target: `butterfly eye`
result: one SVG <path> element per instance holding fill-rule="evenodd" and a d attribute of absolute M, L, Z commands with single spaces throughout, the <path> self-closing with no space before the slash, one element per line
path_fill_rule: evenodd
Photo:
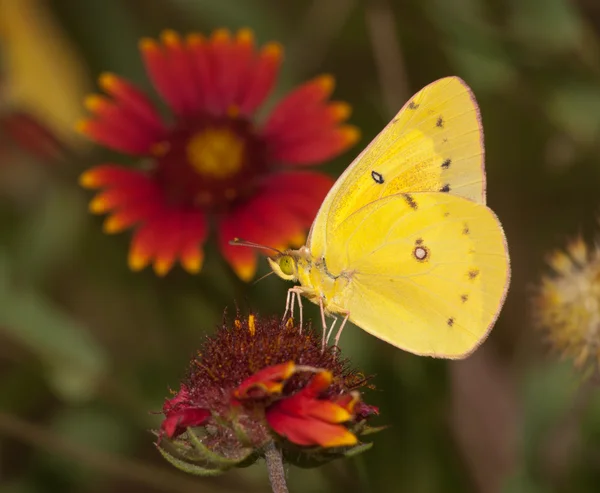
<path fill-rule="evenodd" d="M 294 260 L 289 256 L 284 256 L 279 259 L 279 266 L 283 274 L 290 276 L 295 274 L 295 269 Z"/>

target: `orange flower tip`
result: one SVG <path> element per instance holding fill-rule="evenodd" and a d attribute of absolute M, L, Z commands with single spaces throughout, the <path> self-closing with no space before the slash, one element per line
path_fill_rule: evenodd
<path fill-rule="evenodd" d="M 77 121 L 75 125 L 75 130 L 79 133 L 84 135 L 88 135 L 91 124 L 91 120 L 87 119 L 84 119 Z"/>
<path fill-rule="evenodd" d="M 130 269 L 135 272 L 140 271 L 148 265 L 149 261 L 148 257 L 137 252 L 132 252 L 129 257 L 128 262 Z"/>
<path fill-rule="evenodd" d="M 262 51 L 263 55 L 269 58 L 277 60 L 282 58 L 284 51 L 283 47 L 280 43 L 276 42 L 269 42 L 263 47 Z"/>
<path fill-rule="evenodd" d="M 174 30 L 170 29 L 162 30 L 160 37 L 164 44 L 168 46 L 175 47 L 181 45 L 181 38 L 179 34 Z"/>
<path fill-rule="evenodd" d="M 95 112 L 101 108 L 106 103 L 106 99 L 102 96 L 95 94 L 87 96 L 84 100 L 84 106 L 91 112 Z"/>
<path fill-rule="evenodd" d="M 164 277 L 171 269 L 173 264 L 172 260 L 168 259 L 156 259 L 153 265 L 153 268 L 156 275 L 160 277 Z"/>
<path fill-rule="evenodd" d="M 217 44 L 226 43 L 230 41 L 231 35 L 229 30 L 225 28 L 221 28 L 214 30 L 211 37 L 211 41 L 215 44 Z"/>
<path fill-rule="evenodd" d="M 357 444 L 358 440 L 356 436 L 346 429 L 344 432 L 332 437 L 328 440 L 324 440 L 321 445 L 324 447 L 333 447 L 352 446 Z"/>
<path fill-rule="evenodd" d="M 203 263 L 203 257 L 199 253 L 195 255 L 186 257 L 181 260 L 182 266 L 188 273 L 193 274 L 197 274 L 201 271 Z"/>
<path fill-rule="evenodd" d="M 254 41 L 254 34 L 252 30 L 248 28 L 243 28 L 237 31 L 237 40 L 239 44 L 250 45 L 252 45 Z"/>
<path fill-rule="evenodd" d="M 335 87 L 335 79 L 332 75 L 328 74 L 323 74 L 315 79 L 315 82 L 320 86 L 322 90 L 325 94 L 330 95 L 333 91 Z"/>
<path fill-rule="evenodd" d="M 91 200 L 88 207 L 90 212 L 94 214 L 100 214 L 105 213 L 108 209 L 106 201 L 100 196 L 96 196 L 95 198 Z"/>
<path fill-rule="evenodd" d="M 186 36 L 186 41 L 189 46 L 202 46 L 204 43 L 204 37 L 199 33 L 191 33 Z"/>
<path fill-rule="evenodd" d="M 352 112 L 352 107 L 348 103 L 342 102 L 333 102 L 329 107 L 333 117 L 337 121 L 342 121 L 347 120 L 350 116 Z"/>
<path fill-rule="evenodd" d="M 120 232 L 124 229 L 122 224 L 115 216 L 110 216 L 104 221 L 103 226 L 103 232 L 106 234 L 115 234 Z"/>
<path fill-rule="evenodd" d="M 284 364 L 286 365 L 284 369 L 283 376 L 284 374 L 283 378 L 287 380 L 290 377 L 294 374 L 296 370 L 296 366 L 294 362 L 292 361 L 288 361 L 288 362 Z"/>
<path fill-rule="evenodd" d="M 88 170 L 80 175 L 79 180 L 79 184 L 84 188 L 96 188 L 97 184 L 96 175 L 95 170 Z"/>
<path fill-rule="evenodd" d="M 107 91 L 109 91 L 115 87 L 118 83 L 119 79 L 116 75 L 110 72 L 103 72 L 99 77 L 98 81 L 101 88 Z"/>
<path fill-rule="evenodd" d="M 139 49 L 144 52 L 157 51 L 159 51 L 159 45 L 157 41 L 151 38 L 142 38 L 139 42 Z"/>
<path fill-rule="evenodd" d="M 356 127 L 351 125 L 347 125 L 340 128 L 340 133 L 344 146 L 351 146 L 355 144 L 360 139 L 361 135 L 360 130 Z"/>
<path fill-rule="evenodd" d="M 331 415 L 329 419 L 332 423 L 341 423 L 349 421 L 352 419 L 352 414 L 346 409 L 337 405 L 333 405 L 335 406 L 331 406 Z"/>
<path fill-rule="evenodd" d="M 248 282 L 252 280 L 255 275 L 257 266 L 256 267 L 256 262 L 249 262 L 251 263 L 238 264 L 233 267 L 236 274 L 242 281 Z"/>

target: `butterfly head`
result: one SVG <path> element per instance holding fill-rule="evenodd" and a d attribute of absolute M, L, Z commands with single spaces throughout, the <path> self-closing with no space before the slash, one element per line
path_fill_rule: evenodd
<path fill-rule="evenodd" d="M 269 263 L 273 271 L 280 277 L 285 280 L 292 281 L 298 281 L 298 259 L 292 252 L 286 251 L 272 258 L 268 258 Z"/>

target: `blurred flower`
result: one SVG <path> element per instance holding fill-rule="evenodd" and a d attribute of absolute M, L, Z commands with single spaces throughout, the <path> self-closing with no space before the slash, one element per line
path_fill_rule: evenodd
<path fill-rule="evenodd" d="M 231 327 L 224 323 L 214 336 L 207 339 L 190 366 L 189 375 L 173 398 L 166 400 L 163 409 L 164 417 L 159 434 L 159 450 L 170 462 L 191 472 L 220 471 L 254 461 L 263 454 L 265 447 L 275 441 L 287 461 L 306 465 L 317 465 L 345 455 L 357 453 L 369 448 L 370 444 L 360 444 L 357 436 L 378 430 L 366 426 L 367 419 L 379 410 L 363 403 L 358 389 L 367 385 L 367 378 L 349 367 L 348 361 L 340 358 L 334 347 L 322 350 L 321 341 L 310 329 L 298 327 L 291 320 L 285 325 L 278 319 L 263 319 L 250 315 L 247 320 L 236 319 Z M 161 444 L 167 440 L 180 458 L 173 455 Z"/>
<path fill-rule="evenodd" d="M 57 159 L 64 155 L 64 147 L 52 130 L 28 113 L 14 111 L 0 116 L 0 166 L 4 163 L 8 162 L 12 157 L 13 151 L 17 149 L 45 161 Z"/>
<path fill-rule="evenodd" d="M 95 141 L 119 152 L 147 158 L 147 167 L 142 171 L 106 163 L 82 174 L 81 182 L 84 187 L 105 189 L 92 200 L 90 208 L 93 213 L 110 213 L 103 226 L 108 234 L 138 225 L 130 249 L 129 266 L 136 271 L 152 263 L 158 276 L 166 274 L 178 259 L 187 272 L 200 272 L 203 259 L 202 246 L 207 237 L 209 216 L 216 220 L 221 252 L 240 278 L 248 280 L 254 276 L 257 263 L 255 250 L 228 245 L 231 239 L 239 237 L 282 249 L 300 244 L 332 182 L 326 175 L 308 171 L 287 171 L 288 166 L 306 167 L 317 164 L 340 154 L 356 142 L 359 134 L 355 127 L 340 124 L 351 114 L 346 103 L 328 101 L 334 85 L 332 77 L 322 76 L 302 85 L 285 97 L 261 125 L 253 116 L 273 88 L 282 58 L 282 47 L 270 42 L 257 51 L 251 31 L 242 28 L 234 38 L 225 29 L 214 32 L 208 41 L 196 33 L 183 38 L 173 31 L 163 31 L 160 42 L 150 39 L 141 40 L 140 47 L 147 71 L 157 91 L 170 107 L 174 115 L 171 123 L 165 123 L 145 95 L 124 79 L 111 74 L 101 75 L 99 84 L 110 97 L 96 95 L 88 98 L 85 104 L 95 118 L 80 122 L 79 129 Z"/>
<path fill-rule="evenodd" d="M 567 244 L 566 252 L 556 251 L 549 257 L 549 264 L 554 271 L 554 275 L 543 278 L 534 298 L 534 321 L 537 327 L 544 331 L 550 345 L 566 357 L 574 359 L 576 367 L 597 366 L 600 362 L 600 251 L 597 246 L 590 250 L 581 237 Z"/>
<path fill-rule="evenodd" d="M 46 145 L 52 140 L 59 141 L 68 146 L 87 146 L 87 142 L 74 132 L 72 122 L 83 116 L 80 100 L 89 90 L 85 67 L 73 45 L 60 27 L 45 0 L 20 0 L 16 1 L 0 1 L 0 58 L 2 62 L 2 79 L 0 83 L 0 105 L 4 120 L 3 127 L 19 124 L 17 139 L 23 136 L 22 130 L 27 131 L 26 152 L 32 147 L 31 132 L 43 131 L 41 146 L 44 153 L 54 150 Z M 24 123 L 22 115 L 29 119 Z M 14 117 L 20 122 L 13 122 Z"/>

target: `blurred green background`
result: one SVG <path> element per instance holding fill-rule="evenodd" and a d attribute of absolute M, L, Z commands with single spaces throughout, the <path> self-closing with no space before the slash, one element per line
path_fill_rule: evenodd
<path fill-rule="evenodd" d="M 355 110 L 351 120 L 364 134 L 359 146 L 324 168 L 336 177 L 414 92 L 439 77 L 459 74 L 473 88 L 481 107 L 486 138 L 488 202 L 504 223 L 512 258 L 513 280 L 505 308 L 489 340 L 471 358 L 460 362 L 435 361 L 403 353 L 352 327 L 342 337 L 343 353 L 373 378 L 377 388 L 364 397 L 381 409 L 375 424 L 390 424 L 390 428 L 374 437 L 375 447 L 361 457 L 309 471 L 289 469 L 291 492 L 513 492 L 517 493 L 598 492 L 600 481 L 600 392 L 549 353 L 528 320 L 528 298 L 544 267 L 544 255 L 581 231 L 590 239 L 596 228 L 600 182 L 600 4 L 595 0 L 236 0 L 0 0 L 0 120 L 24 111 L 49 127 L 65 146 L 61 159 L 34 154 L 10 132 L 0 133 L 0 493 L 69 492 L 270 492 L 263 463 L 210 480 L 193 478 L 171 468 L 157 453 L 149 430 L 160 425 L 159 411 L 170 387 L 176 388 L 201 340 L 221 321 L 224 307 L 280 314 L 288 285 L 272 277 L 255 286 L 237 282 L 211 244 L 202 274 L 193 277 L 177 269 L 161 280 L 148 269 L 138 275 L 129 271 L 126 264 L 130 232 L 111 237 L 101 233 L 101 219 L 87 213 L 89 195 L 76 184 L 81 171 L 105 158 L 104 151 L 81 140 L 72 131 L 73 122 L 83 114 L 82 97 L 93 90 L 96 76 L 107 69 L 150 89 L 136 46 L 140 36 L 156 36 L 164 28 L 207 33 L 217 27 L 252 27 L 259 41 L 279 40 L 286 48 L 286 59 L 274 99 L 309 77 L 328 71 L 337 77 L 335 98 L 350 102 Z M 39 129 L 24 144 L 40 143 Z M 259 276 L 269 271 L 263 260 Z M 305 310 L 314 318 L 315 306 Z"/>

